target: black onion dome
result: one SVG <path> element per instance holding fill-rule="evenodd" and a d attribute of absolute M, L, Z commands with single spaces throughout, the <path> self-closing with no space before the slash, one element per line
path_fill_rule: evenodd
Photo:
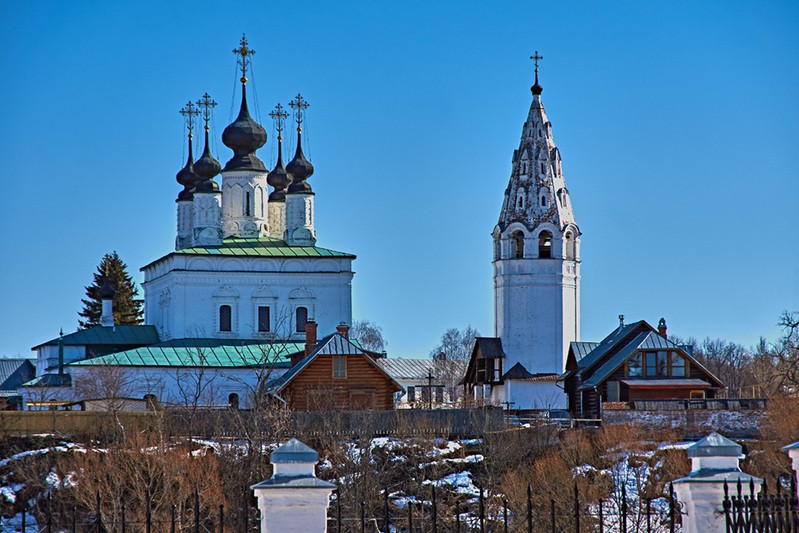
<path fill-rule="evenodd" d="M 104 284 L 99 288 L 98 295 L 101 300 L 113 299 L 115 295 L 115 290 L 108 277 L 106 276 Z"/>
<path fill-rule="evenodd" d="M 187 161 L 184 167 L 177 173 L 176 178 L 177 182 L 185 188 L 178 194 L 177 201 L 192 200 L 193 196 L 192 191 L 198 181 L 198 176 L 195 174 L 193 166 L 194 165 L 191 141 L 189 139 L 189 149 Z"/>
<path fill-rule="evenodd" d="M 288 188 L 288 192 L 312 192 L 311 186 L 305 180 L 313 174 L 314 168 L 312 164 L 305 158 L 301 145 L 301 133 L 298 132 L 297 145 L 296 152 L 293 159 L 286 167 L 287 172 L 291 175 L 292 181 Z"/>
<path fill-rule="evenodd" d="M 242 84 L 242 100 L 239 114 L 235 121 L 226 127 L 222 136 L 223 143 L 233 151 L 235 155 L 225 164 L 225 170 L 243 169 L 260 170 L 265 170 L 264 164 L 255 154 L 256 150 L 264 145 L 267 139 L 266 131 L 249 114 L 246 98 L 246 86 Z"/>
<path fill-rule="evenodd" d="M 268 201 L 284 201 L 287 187 L 291 181 L 291 177 L 288 174 L 282 159 L 282 143 L 280 139 L 278 141 L 278 158 L 274 169 L 268 174 L 267 179 L 268 184 L 272 186 L 274 190 L 269 196 Z"/>
<path fill-rule="evenodd" d="M 205 133 L 205 145 L 204 150 L 200 158 L 193 164 L 194 172 L 203 180 L 209 180 L 218 175 L 221 170 L 221 165 L 211 154 L 209 149 L 208 130 Z"/>

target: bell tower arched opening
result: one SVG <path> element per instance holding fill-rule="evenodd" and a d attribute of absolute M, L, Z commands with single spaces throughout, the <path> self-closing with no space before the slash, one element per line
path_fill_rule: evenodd
<path fill-rule="evenodd" d="M 552 234 L 548 231 L 544 230 L 539 235 L 539 243 L 538 248 L 539 254 L 539 258 L 552 258 Z"/>

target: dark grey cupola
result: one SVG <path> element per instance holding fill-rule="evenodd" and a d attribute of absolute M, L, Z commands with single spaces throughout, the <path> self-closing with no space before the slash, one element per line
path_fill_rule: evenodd
<path fill-rule="evenodd" d="M 189 145 L 188 156 L 185 166 L 176 174 L 176 179 L 179 184 L 183 186 L 183 190 L 179 193 L 176 201 L 191 201 L 193 198 L 193 190 L 198 179 L 193 167 L 194 166 L 191 137 L 189 137 Z"/>
<path fill-rule="evenodd" d="M 266 170 L 264 164 L 255 154 L 256 150 L 266 144 L 267 134 L 263 127 L 254 120 L 249 113 L 246 96 L 246 86 L 247 78 L 242 75 L 242 99 L 239 114 L 235 121 L 226 127 L 222 136 L 223 143 L 233 151 L 235 155 L 225 164 L 225 170 Z"/>

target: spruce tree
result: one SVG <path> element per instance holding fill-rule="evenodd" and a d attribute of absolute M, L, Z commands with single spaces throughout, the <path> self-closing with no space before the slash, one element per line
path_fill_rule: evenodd
<path fill-rule="evenodd" d="M 113 301 L 113 312 L 115 323 L 119 325 L 140 325 L 143 321 L 143 301 L 137 298 L 138 290 L 132 278 L 128 273 L 126 264 L 119 257 L 116 251 L 104 255 L 93 276 L 93 283 L 85 288 L 87 299 L 82 299 L 83 309 L 79 314 L 79 328 L 84 329 L 100 325 L 102 310 L 102 303 L 99 297 L 99 292 L 104 283 L 107 276 L 116 292 Z"/>

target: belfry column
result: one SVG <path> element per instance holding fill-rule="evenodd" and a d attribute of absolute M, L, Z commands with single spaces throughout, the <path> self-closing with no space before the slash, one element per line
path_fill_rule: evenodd
<path fill-rule="evenodd" d="M 306 159 L 302 150 L 301 138 L 302 130 L 301 126 L 305 110 L 309 105 L 299 93 L 290 104 L 294 111 L 297 124 L 297 147 L 293 160 L 285 167 L 292 180 L 286 195 L 286 226 L 284 239 L 289 246 L 314 246 L 316 242 L 316 237 L 314 221 L 314 194 L 310 186 L 306 181 L 314 172 L 313 165 Z"/>
<path fill-rule="evenodd" d="M 205 122 L 205 142 L 203 154 L 194 165 L 194 171 L 200 179 L 194 191 L 193 228 L 194 246 L 216 246 L 222 243 L 222 229 L 221 208 L 222 196 L 217 183 L 212 179 L 220 173 L 221 165 L 210 153 L 209 140 L 209 124 L 212 110 L 216 104 L 206 92 L 197 104 L 202 110 L 203 118 Z"/>
<path fill-rule="evenodd" d="M 514 150 L 511 173 L 498 223 L 493 232 L 494 252 L 495 334 L 500 337 L 506 357 L 505 370 L 520 362 L 529 373 L 559 374 L 563 371 L 570 342 L 580 339 L 580 231 L 576 223 L 563 173 L 561 160 L 541 98 L 542 88 L 538 80 L 538 60 L 543 59 L 535 52 L 535 83 L 531 88 L 532 100 L 518 149 Z"/>
<path fill-rule="evenodd" d="M 269 196 L 268 209 L 268 231 L 270 237 L 283 238 L 286 225 L 286 194 L 290 179 L 282 159 L 282 133 L 284 122 L 288 115 L 279 102 L 270 114 L 273 119 L 277 133 L 278 147 L 277 163 L 274 168 L 269 174 L 267 180 L 274 190 Z"/>
<path fill-rule="evenodd" d="M 193 156 L 193 130 L 195 117 L 199 112 L 190 100 L 179 112 L 185 118 L 188 131 L 188 157 L 185 165 L 176 175 L 177 182 L 183 186 L 183 190 L 177 196 L 177 223 L 176 250 L 192 247 L 193 205 L 193 191 L 199 179 L 193 168 L 194 163 Z"/>
<path fill-rule="evenodd" d="M 239 48 L 233 51 L 238 57 L 238 63 L 241 69 L 242 97 L 240 111 L 235 121 L 225 128 L 222 138 L 224 144 L 234 152 L 234 156 L 227 162 L 223 171 L 223 198 L 222 211 L 224 236 L 247 237 L 258 237 L 267 235 L 267 207 L 268 199 L 267 172 L 263 163 L 255 154 L 256 150 L 264 145 L 267 139 L 266 130 L 249 115 L 246 95 L 247 69 L 250 63 L 250 57 L 256 52 L 248 47 L 246 38 L 242 37 Z"/>

